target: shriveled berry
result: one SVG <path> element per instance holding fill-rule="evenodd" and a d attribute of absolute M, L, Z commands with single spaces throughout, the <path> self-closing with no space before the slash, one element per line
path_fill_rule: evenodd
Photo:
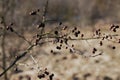
<path fill-rule="evenodd" d="M 58 31 L 55 31 L 54 34 L 58 35 Z"/>
<path fill-rule="evenodd" d="M 54 74 L 51 74 L 49 77 L 50 80 L 53 80 Z"/>
<path fill-rule="evenodd" d="M 62 48 L 58 46 L 55 48 L 60 50 Z"/>

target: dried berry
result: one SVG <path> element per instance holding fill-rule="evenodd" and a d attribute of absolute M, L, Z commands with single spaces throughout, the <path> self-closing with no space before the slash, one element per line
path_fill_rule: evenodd
<path fill-rule="evenodd" d="M 95 48 L 92 49 L 95 51 L 97 51 L 97 49 Z"/>
<path fill-rule="evenodd" d="M 74 37 L 78 37 L 78 33 L 76 31 L 74 35 L 76 36 Z"/>
<path fill-rule="evenodd" d="M 60 40 L 60 43 L 63 43 L 63 40 Z"/>
<path fill-rule="evenodd" d="M 96 35 L 100 35 L 101 34 L 100 31 L 102 30 L 99 29 L 97 30 L 96 31 Z"/>
<path fill-rule="evenodd" d="M 84 34 L 81 34 L 81 37 L 84 37 Z"/>
<path fill-rule="evenodd" d="M 36 34 L 37 39 L 40 35 L 38 34 Z"/>
<path fill-rule="evenodd" d="M 110 31 L 111 30 L 114 32 L 118 31 L 116 29 L 120 28 L 119 27 L 118 25 L 117 25 L 113 25 L 110 27 Z"/>
<path fill-rule="evenodd" d="M 50 80 L 53 80 L 54 74 L 51 74 L 49 77 Z"/>
<path fill-rule="evenodd" d="M 99 28 L 98 31 L 101 31 Z"/>
<path fill-rule="evenodd" d="M 114 27 L 119 28 L 118 24 L 117 26 Z"/>
<path fill-rule="evenodd" d="M 68 49 L 68 47 L 65 48 Z"/>
<path fill-rule="evenodd" d="M 113 32 L 116 32 L 116 28 L 115 29 L 114 27 Z"/>
<path fill-rule="evenodd" d="M 64 25 L 63 30 L 66 30 L 68 26 L 65 26 Z"/>
<path fill-rule="evenodd" d="M 80 31 L 76 32 L 79 34 L 80 34 Z"/>
<path fill-rule="evenodd" d="M 57 46 L 56 49 L 60 50 L 62 48 L 59 46 Z"/>
<path fill-rule="evenodd" d="M 53 53 L 53 50 L 49 51 L 52 53 Z"/>
<path fill-rule="evenodd" d="M 96 34 L 97 36 L 99 32 L 96 30 Z"/>
<path fill-rule="evenodd" d="M 43 72 L 47 75 L 49 75 L 49 72 L 47 71 Z"/>
<path fill-rule="evenodd" d="M 39 79 L 44 78 L 45 78 L 45 74 L 42 74 L 38 75 L 38 77 Z"/>
<path fill-rule="evenodd" d="M 74 30 L 77 30 L 77 27 L 75 27 Z"/>
<path fill-rule="evenodd" d="M 112 49 L 116 49 L 115 45 L 114 47 L 113 45 Z"/>
<path fill-rule="evenodd" d="M 72 34 L 73 33 L 76 31 L 72 30 Z"/>
<path fill-rule="evenodd" d="M 106 40 L 108 37 L 109 36 L 106 36 Z"/>
<path fill-rule="evenodd" d="M 97 50 L 98 49 L 94 48 L 93 49 L 92 53 L 94 54 Z"/>
<path fill-rule="evenodd" d="M 110 28 L 111 31 L 115 26 L 114 23 Z"/>
<path fill-rule="evenodd" d="M 74 47 L 73 43 L 72 46 L 73 47 Z"/>
<path fill-rule="evenodd" d="M 101 42 L 100 40 L 100 46 L 104 45 L 103 44 L 102 40 Z"/>
<path fill-rule="evenodd" d="M 58 35 L 58 31 L 55 31 L 54 34 Z"/>
<path fill-rule="evenodd" d="M 65 44 L 68 44 L 68 39 L 66 37 L 64 40 Z"/>
<path fill-rule="evenodd" d="M 62 47 L 62 44 L 60 44 L 60 47 Z"/>

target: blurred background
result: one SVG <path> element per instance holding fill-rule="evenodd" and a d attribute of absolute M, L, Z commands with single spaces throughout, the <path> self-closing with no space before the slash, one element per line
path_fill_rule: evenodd
<path fill-rule="evenodd" d="M 98 49 L 103 52 L 103 55 L 95 57 L 86 58 L 83 56 L 76 54 L 70 54 L 69 50 L 64 49 L 62 50 L 57 50 L 56 48 L 56 44 L 51 43 L 38 46 L 32 49 L 19 63 L 27 64 L 25 63 L 27 63 L 31 65 L 29 69 L 27 68 L 23 65 L 18 66 L 16 65 L 6 74 L 8 79 L 5 80 L 24 80 L 22 79 L 18 79 L 22 76 L 28 77 L 28 75 L 34 78 L 30 80 L 40 80 L 33 77 L 34 76 L 38 78 L 37 75 L 34 70 L 31 70 L 33 66 L 34 66 L 33 61 L 30 56 L 31 54 L 37 60 L 40 65 L 40 67 L 47 67 L 49 71 L 55 74 L 55 76 L 54 80 L 120 80 L 120 48 L 119 50 L 120 45 L 118 43 L 114 43 L 114 39 L 116 41 L 120 40 L 120 39 L 119 35 L 118 38 L 114 37 L 113 40 L 113 44 L 109 41 L 105 40 L 103 42 L 104 46 L 99 46 L 99 41 L 101 40 L 96 39 L 98 40 L 79 41 L 73 41 L 69 42 L 71 46 L 72 45 L 75 45 L 76 50 L 77 49 L 84 54 L 89 56 L 91 53 L 94 47 Z M 111 24 L 119 24 L 120 22 L 120 0 L 49 0 L 46 16 L 47 22 L 46 21 L 47 26 L 45 27 L 46 31 L 46 32 L 53 29 L 49 27 L 57 27 L 59 22 L 63 22 L 63 28 L 67 22 L 67 26 L 71 28 L 62 32 L 66 32 L 65 33 L 72 29 L 76 26 L 79 27 L 80 33 L 85 35 L 85 37 L 93 37 L 94 30 L 90 28 L 95 27 L 95 30 L 96 29 L 100 28 L 103 32 L 103 36 L 105 36 L 105 34 L 120 34 L 120 29 L 118 29 L 116 33 L 109 30 L 111 26 Z M 0 22 L 2 23 L 2 21 L 1 17 L 4 16 L 5 24 L 5 25 L 9 25 L 12 21 L 15 24 L 12 26 L 19 34 L 24 36 L 28 41 L 32 41 L 32 40 L 36 34 L 37 33 L 38 34 L 40 30 L 35 26 L 40 23 L 42 21 L 42 17 L 45 5 L 47 0 L 0 0 Z M 26 42 L 21 38 L 8 30 L 6 33 L 4 40 L 3 38 L 3 34 L 2 29 L 4 25 L 0 24 L 0 46 L 1 44 L 0 51 L 0 73 L 5 69 L 2 67 L 4 64 L 4 56 L 6 59 L 6 67 L 8 67 L 12 62 L 16 56 L 27 49 L 29 44 Z M 39 14 L 30 16 L 30 12 L 38 10 L 39 8 Z M 16 67 L 21 71 L 18 75 L 15 71 Z M 55 50 L 55 53 L 51 53 L 51 50 Z M 6 79 L 2 77 L 0 80 L 4 80 Z M 111 49 L 114 47 L 116 50 Z M 99 23 L 103 23 L 101 24 L 99 26 Z M 72 36 L 74 36 L 73 33 Z M 3 55 L 6 54 L 6 56 Z M 29 79 L 24 79 L 27 80 Z"/>

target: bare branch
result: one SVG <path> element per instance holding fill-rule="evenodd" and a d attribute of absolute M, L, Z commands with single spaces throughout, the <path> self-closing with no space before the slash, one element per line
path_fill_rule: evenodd
<path fill-rule="evenodd" d="M 6 69 L 1 73 L 0 72 L 0 77 L 1 77 L 9 70 L 20 60 L 32 49 L 35 45 L 30 45 L 32 46 L 28 47 L 28 49 L 20 55 L 16 57 L 12 64 Z"/>

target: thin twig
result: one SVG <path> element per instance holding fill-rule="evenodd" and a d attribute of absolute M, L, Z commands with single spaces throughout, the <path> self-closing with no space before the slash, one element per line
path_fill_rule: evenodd
<path fill-rule="evenodd" d="M 101 39 L 105 37 L 103 36 L 99 36 L 101 37 L 94 37 L 82 38 L 68 38 L 68 40 L 74 40 L 72 41 L 77 40 L 90 40 Z M 44 37 L 44 36 L 41 38 L 55 38 L 66 39 L 66 37 L 54 36 Z M 116 34 L 112 35 L 110 36 L 120 36 L 120 35 Z"/>
<path fill-rule="evenodd" d="M 16 35 L 24 40 L 29 44 L 31 44 L 31 42 L 30 42 L 23 36 L 19 34 L 19 33 L 14 30 L 13 31 Z"/>
<path fill-rule="evenodd" d="M 45 5 L 42 17 L 42 22 L 41 23 L 45 24 L 47 11 L 48 9 L 48 1 L 50 0 L 47 0 Z M 44 32 L 44 28 L 46 27 L 42 27 L 40 33 L 41 34 L 45 33 Z"/>
<path fill-rule="evenodd" d="M 29 46 L 27 50 L 25 51 L 20 55 L 16 57 L 12 64 L 1 73 L 0 72 L 0 77 L 1 77 L 9 70 L 20 60 L 32 49 L 35 45 L 34 44 L 30 46 Z"/>

